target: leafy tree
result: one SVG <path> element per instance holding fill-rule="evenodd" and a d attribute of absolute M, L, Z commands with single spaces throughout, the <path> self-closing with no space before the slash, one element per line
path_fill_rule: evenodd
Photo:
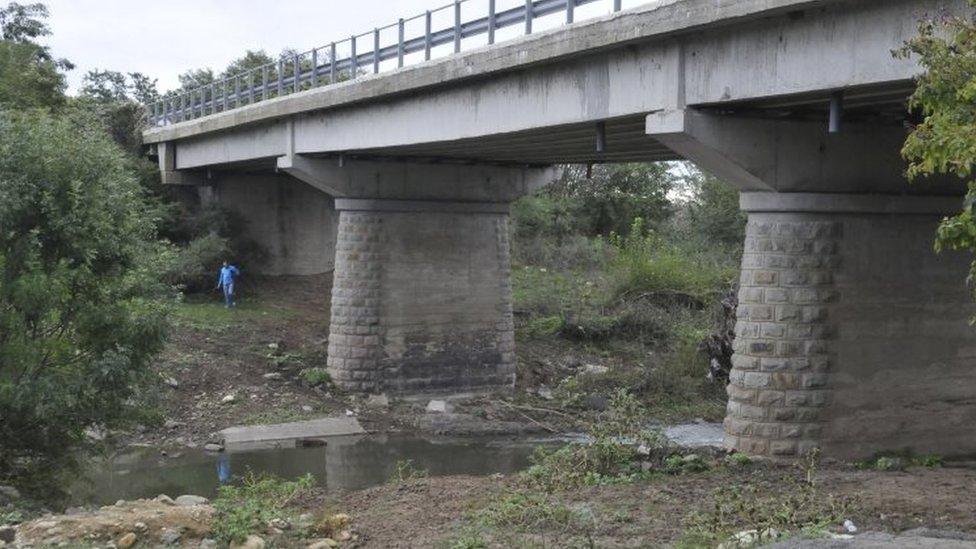
<path fill-rule="evenodd" d="M 66 80 L 56 63 L 43 55 L 43 49 L 33 44 L 8 41 L 0 41 L 0 107 L 15 108 L 51 108 L 63 105 L 65 101 Z"/>
<path fill-rule="evenodd" d="M 47 8 L 43 3 L 21 4 L 15 2 L 0 10 L 0 39 L 7 41 L 20 42 L 31 42 L 40 37 L 50 35 L 50 30 L 42 20 L 50 16 Z"/>
<path fill-rule="evenodd" d="M 159 256 L 154 241 L 154 228 L 140 188 L 123 155 L 91 118 L 78 112 L 57 116 L 38 111 L 0 113 L 0 286 L 0 483 L 13 482 L 23 486 L 71 466 L 77 449 L 86 443 L 85 429 L 113 428 L 139 416 L 138 389 L 148 378 L 147 362 L 161 347 L 165 333 L 165 317 L 154 297 L 164 289 L 154 282 L 159 265 L 146 264 Z"/>
<path fill-rule="evenodd" d="M 247 50 L 244 56 L 234 60 L 227 66 L 220 76 L 222 78 L 231 77 L 275 62 L 276 60 L 269 55 L 263 50 Z"/>
<path fill-rule="evenodd" d="M 709 240 L 738 250 L 744 239 L 746 217 L 739 207 L 739 192 L 732 185 L 725 183 L 710 175 L 694 169 L 686 178 L 686 182 L 690 188 L 692 195 L 688 207 L 688 223 L 693 230 Z"/>
<path fill-rule="evenodd" d="M 976 161 L 976 19 L 948 16 L 941 19 L 925 21 L 920 26 L 918 36 L 909 42 L 898 54 L 904 57 L 915 55 L 925 70 L 917 79 L 917 88 L 910 101 L 910 107 L 925 117 L 913 130 L 905 143 L 903 154 L 910 163 L 907 175 L 913 179 L 935 174 L 949 174 L 957 176 L 968 182 L 968 190 L 962 211 L 944 219 L 937 232 L 936 250 L 950 249 L 976 251 L 976 182 L 973 178 Z M 970 282 L 976 281 L 976 261 L 971 266 Z M 976 0 L 968 0 L 971 6 L 976 9 Z"/>

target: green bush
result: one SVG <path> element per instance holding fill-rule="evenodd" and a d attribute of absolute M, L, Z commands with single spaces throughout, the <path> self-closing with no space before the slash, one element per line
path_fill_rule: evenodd
<path fill-rule="evenodd" d="M 0 293 L 0 483 L 11 481 L 24 487 L 74 463 L 75 450 L 86 441 L 86 428 L 114 428 L 139 417 L 139 387 L 149 383 L 148 361 L 161 348 L 166 330 L 165 312 L 156 299 L 165 289 L 157 283 L 158 249 L 153 243 L 154 227 L 139 186 L 120 150 L 88 118 L 0 112 Z"/>
<path fill-rule="evenodd" d="M 213 523 L 213 537 L 224 543 L 241 542 L 254 532 L 264 529 L 271 520 L 278 518 L 287 519 L 293 512 L 292 507 L 299 498 L 307 494 L 314 483 L 314 478 L 310 474 L 293 481 L 286 481 L 270 476 L 261 476 L 249 473 L 241 480 L 241 485 L 227 485 L 221 486 L 213 503 L 216 513 Z"/>

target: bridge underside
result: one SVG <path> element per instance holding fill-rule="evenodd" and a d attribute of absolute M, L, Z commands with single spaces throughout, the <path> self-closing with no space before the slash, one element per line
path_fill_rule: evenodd
<path fill-rule="evenodd" d="M 931 241 L 940 218 L 958 209 L 963 188 L 956 180 L 906 183 L 900 150 L 914 117 L 905 110 L 914 66 L 889 54 L 911 33 L 920 14 L 961 3 L 951 0 L 865 0 L 861 2 L 754 0 L 727 2 L 682 0 L 594 25 L 579 42 L 620 41 L 548 63 L 534 37 L 507 49 L 501 46 L 403 73 L 261 103 L 157 132 L 161 167 L 167 182 L 196 185 L 253 220 L 252 236 L 277 252 L 274 272 L 315 272 L 335 267 L 328 366 L 338 384 L 349 390 L 398 393 L 487 391 L 512 387 L 515 369 L 508 234 L 508 204 L 556 178 L 555 164 L 690 160 L 742 191 L 742 206 L 749 216 L 740 284 L 740 301 L 726 429 L 728 447 L 754 454 L 791 458 L 818 446 L 828 455 L 853 459 L 892 449 L 947 455 L 976 453 L 976 340 L 968 321 L 975 312 L 965 280 L 969 258 L 955 253 L 934 254 Z M 702 23 L 639 41 L 639 34 L 725 13 L 733 23 Z M 843 119 L 838 133 L 827 133 L 830 103 L 842 91 Z M 499 68 L 446 85 L 444 75 L 469 75 L 474 60 Z M 570 48 L 575 41 L 554 33 L 545 47 Z"/>

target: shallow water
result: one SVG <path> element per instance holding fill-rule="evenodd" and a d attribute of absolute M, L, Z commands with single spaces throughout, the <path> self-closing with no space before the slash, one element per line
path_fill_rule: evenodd
<path fill-rule="evenodd" d="M 194 449 L 187 449 L 167 457 L 154 448 L 142 448 L 91 462 L 86 475 L 70 490 L 75 504 L 111 504 L 120 499 L 130 500 L 166 494 L 174 498 L 185 493 L 212 497 L 220 484 L 250 471 L 268 473 L 289 479 L 311 473 L 319 485 L 330 491 L 356 490 L 388 482 L 399 460 L 412 460 L 414 466 L 435 475 L 513 473 L 529 465 L 529 457 L 537 446 L 558 444 L 562 439 L 444 439 L 401 435 L 331 437 L 324 446 L 306 448 L 286 447 L 214 454 Z"/>

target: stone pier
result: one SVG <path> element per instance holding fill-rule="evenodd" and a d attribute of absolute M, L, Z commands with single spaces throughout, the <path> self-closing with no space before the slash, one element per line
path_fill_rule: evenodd
<path fill-rule="evenodd" d="M 818 447 L 828 457 L 863 458 L 885 450 L 956 455 L 976 452 L 976 437 L 964 436 L 976 422 L 976 334 L 969 322 L 976 312 L 966 281 L 969 257 L 959 252 L 934 253 L 933 242 L 939 220 L 959 209 L 961 187 L 957 181 L 937 180 L 908 185 L 903 176 L 904 163 L 898 154 L 906 131 L 896 125 L 848 123 L 839 134 L 828 134 L 825 124 L 807 120 L 774 120 L 745 116 L 681 110 L 649 116 L 648 126 L 660 140 L 742 190 L 741 205 L 748 216 L 740 282 L 738 316 L 726 421 L 726 446 L 749 454 L 782 458 L 798 457 Z"/>
<path fill-rule="evenodd" d="M 404 393 L 479 390 L 513 386 L 515 373 L 507 204 L 494 203 L 337 199 L 340 218 L 333 291 L 328 365 L 334 380 L 345 388 L 364 391 Z"/>
<path fill-rule="evenodd" d="M 959 207 L 955 197 L 745 193 L 741 202 L 749 217 L 740 283 L 738 318 L 726 424 L 727 445 L 755 455 L 798 456 L 818 446 L 826 455 L 865 456 L 882 449 L 932 453 L 964 453 L 976 451 L 976 440 L 961 436 L 976 420 L 976 338 L 968 321 L 975 312 L 965 282 L 968 258 L 958 253 L 935 254 L 931 243 L 939 218 Z"/>
<path fill-rule="evenodd" d="M 557 171 L 550 169 L 408 163 L 357 162 L 347 163 L 290 155 L 279 160 L 279 169 L 333 196 L 339 217 L 327 366 L 335 382 L 346 390 L 400 394 L 483 392 L 515 385 L 514 331 L 510 273 L 509 202 L 553 180 Z"/>

